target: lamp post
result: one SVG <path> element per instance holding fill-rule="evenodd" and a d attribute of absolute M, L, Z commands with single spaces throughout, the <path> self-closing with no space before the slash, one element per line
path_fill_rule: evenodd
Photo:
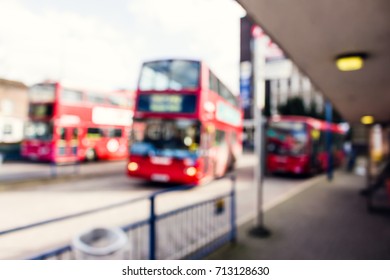
<path fill-rule="evenodd" d="M 254 77 L 253 83 L 254 87 L 253 109 L 254 119 L 254 129 L 255 131 L 254 144 L 258 165 L 254 167 L 254 183 L 256 191 L 256 214 L 255 225 L 249 232 L 250 235 L 262 238 L 269 236 L 270 232 L 264 225 L 263 196 L 264 163 L 263 159 L 264 157 L 264 131 L 262 111 L 265 101 L 265 77 L 264 73 L 265 67 L 265 43 L 264 41 L 265 35 L 259 26 L 252 27 L 252 57 L 254 65 L 253 69 Z"/>
<path fill-rule="evenodd" d="M 332 109 L 332 105 L 330 101 L 326 101 L 325 106 L 325 116 L 327 124 L 326 138 L 327 156 L 328 165 L 327 168 L 327 175 L 328 181 L 332 181 L 333 177 L 333 157 L 332 153 L 333 139 L 331 128 L 332 118 L 333 118 Z"/>

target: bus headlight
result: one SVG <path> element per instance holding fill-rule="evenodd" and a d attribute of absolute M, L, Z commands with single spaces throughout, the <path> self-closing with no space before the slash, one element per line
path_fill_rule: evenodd
<path fill-rule="evenodd" d="M 191 176 L 191 177 L 196 175 L 197 171 L 198 170 L 194 167 L 190 167 L 185 170 L 186 175 Z"/>
<path fill-rule="evenodd" d="M 298 166 L 294 168 L 294 172 L 297 173 L 297 174 L 302 172 L 302 168 L 299 166 Z"/>
<path fill-rule="evenodd" d="M 136 171 L 138 168 L 138 164 L 135 162 L 130 162 L 128 165 L 128 170 L 131 171 Z"/>
<path fill-rule="evenodd" d="M 191 166 L 195 165 L 195 160 L 187 158 L 186 160 L 185 158 L 183 162 L 185 166 Z"/>
<path fill-rule="evenodd" d="M 49 152 L 49 148 L 45 147 L 40 147 L 38 150 L 38 154 L 41 155 L 47 155 Z"/>

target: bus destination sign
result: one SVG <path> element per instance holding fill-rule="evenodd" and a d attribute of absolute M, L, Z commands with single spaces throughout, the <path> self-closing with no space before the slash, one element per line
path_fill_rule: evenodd
<path fill-rule="evenodd" d="M 195 113 L 196 95 L 186 94 L 181 95 L 177 94 L 145 94 L 139 96 L 138 103 L 138 111 L 143 112 L 166 113 Z"/>

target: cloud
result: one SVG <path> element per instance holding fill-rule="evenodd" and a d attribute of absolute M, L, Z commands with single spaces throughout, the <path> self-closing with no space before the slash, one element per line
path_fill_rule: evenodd
<path fill-rule="evenodd" d="M 128 66 L 134 64 L 137 59 L 131 44 L 128 40 L 126 35 L 110 27 L 110 25 L 93 17 L 83 17 L 75 13 L 48 10 L 42 14 L 34 14 L 19 2 L 2 0 L 0 14 L 0 62 L 6 66 L 0 69 L 0 76 L 13 79 L 22 80 L 27 83 L 39 82 L 45 79 L 59 79 L 86 86 L 103 87 L 128 86 L 135 83 L 129 78 L 137 76 L 136 69 Z"/>
<path fill-rule="evenodd" d="M 62 10 L 55 6 L 56 2 L 48 2 L 51 6 L 38 10 L 24 5 L 24 0 L 0 0 L 0 76 L 23 81 L 29 84 L 48 79 L 60 79 L 85 86 L 102 87 L 135 87 L 141 62 L 148 59 L 168 57 L 185 57 L 205 60 L 221 79 L 234 91 L 238 91 L 239 42 L 239 18 L 242 12 L 233 0 L 131 0 L 121 9 L 120 4 L 112 5 L 112 10 L 107 11 L 104 17 L 98 17 L 97 11 L 92 8 L 88 13 L 81 12 L 82 6 L 77 1 L 69 2 L 73 9 Z M 118 16 L 129 19 L 120 29 L 115 27 L 114 19 Z"/>
<path fill-rule="evenodd" d="M 154 41 L 160 48 L 154 48 L 149 51 L 149 57 L 152 58 L 168 56 L 193 58 L 205 60 L 221 79 L 234 91 L 238 94 L 239 36 L 239 19 L 243 14 L 243 10 L 235 1 L 229 0 L 169 0 L 159 1 L 149 0 L 137 1 L 131 0 L 128 5 L 128 10 L 131 15 L 136 18 L 136 22 L 144 28 L 145 36 L 149 36 L 148 41 Z M 177 46 L 172 49 L 172 45 Z"/>

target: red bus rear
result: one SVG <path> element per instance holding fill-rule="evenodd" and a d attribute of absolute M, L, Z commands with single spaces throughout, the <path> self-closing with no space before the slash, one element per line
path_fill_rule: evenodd
<path fill-rule="evenodd" d="M 127 157 L 128 138 L 133 112 L 133 93 L 129 91 L 119 91 L 107 93 L 92 91 L 84 91 L 66 87 L 59 83 L 42 83 L 31 87 L 29 93 L 29 120 L 26 126 L 25 139 L 22 144 L 22 156 L 33 160 L 55 162 L 66 162 L 101 159 L 105 160 L 116 159 L 123 159 Z"/>
<path fill-rule="evenodd" d="M 233 167 L 242 150 L 242 115 L 237 99 L 215 76 L 204 63 L 198 61 L 182 60 L 161 60 L 144 63 L 142 69 L 136 99 L 135 113 L 128 169 L 128 176 L 137 177 L 152 181 L 198 184 L 216 177 L 222 176 Z"/>
<path fill-rule="evenodd" d="M 267 155 L 266 162 L 267 170 L 272 173 L 312 174 L 326 170 L 328 166 L 328 160 L 326 146 L 326 134 L 328 129 L 332 132 L 332 150 L 335 166 L 339 166 L 342 162 L 344 158 L 343 145 L 344 131 L 336 124 L 328 124 L 323 121 L 307 117 L 293 116 L 279 116 L 270 119 L 266 133 L 267 139 Z"/>

